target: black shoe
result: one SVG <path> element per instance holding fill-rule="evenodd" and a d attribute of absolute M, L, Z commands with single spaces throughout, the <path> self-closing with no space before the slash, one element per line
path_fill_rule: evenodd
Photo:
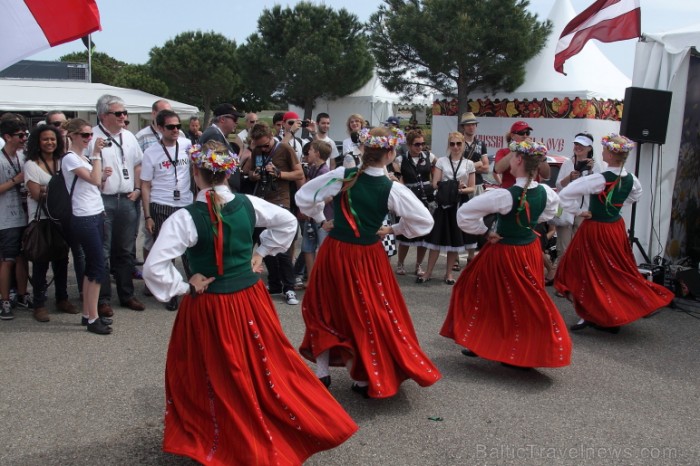
<path fill-rule="evenodd" d="M 472 351 L 466 348 L 461 350 L 461 353 L 466 356 L 471 357 L 478 357 L 478 355 Z"/>
<path fill-rule="evenodd" d="M 513 369 L 524 371 L 528 371 L 532 369 L 529 367 L 519 366 L 513 365 L 503 362 L 501 362 L 501 365 L 508 368 Z"/>
<path fill-rule="evenodd" d="M 369 387 L 367 386 L 361 386 L 357 385 L 359 384 L 353 383 L 351 387 L 351 390 L 356 393 L 360 394 L 363 398 L 367 399 L 369 398 L 369 394 L 368 393 Z"/>
<path fill-rule="evenodd" d="M 331 376 L 329 375 L 319 378 L 319 379 L 323 384 L 327 389 L 331 384 Z"/>
<path fill-rule="evenodd" d="M 88 323 L 87 330 L 92 333 L 104 335 L 111 334 L 112 332 L 112 328 L 102 322 L 102 320 L 98 318 L 92 323 Z"/>
<path fill-rule="evenodd" d="M 179 305 L 177 297 L 173 297 L 165 304 L 165 308 L 169 311 L 175 311 L 177 310 Z"/>
<path fill-rule="evenodd" d="M 99 321 L 100 319 L 104 325 L 112 325 L 113 321 L 112 319 L 105 317 L 99 317 Z M 82 316 L 81 321 L 81 325 L 86 326 L 88 325 L 88 318 Z"/>
<path fill-rule="evenodd" d="M 586 328 L 592 325 L 589 322 L 585 321 L 582 322 L 578 323 L 573 325 L 569 327 L 569 330 L 574 331 L 578 331 Z"/>
<path fill-rule="evenodd" d="M 606 327 L 601 326 L 597 325 L 591 325 L 597 330 L 602 331 L 608 333 L 614 334 L 618 334 L 619 333 L 621 328 L 620 326 Z"/>

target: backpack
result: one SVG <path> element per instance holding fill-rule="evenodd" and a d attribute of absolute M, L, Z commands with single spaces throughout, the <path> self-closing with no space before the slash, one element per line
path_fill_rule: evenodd
<path fill-rule="evenodd" d="M 65 230 L 69 225 L 72 213 L 72 197 L 78 177 L 76 175 L 73 181 L 69 192 L 66 186 L 65 179 L 60 168 L 57 173 L 51 177 L 46 190 L 46 200 L 45 204 L 46 212 L 50 220 L 58 224 Z"/>

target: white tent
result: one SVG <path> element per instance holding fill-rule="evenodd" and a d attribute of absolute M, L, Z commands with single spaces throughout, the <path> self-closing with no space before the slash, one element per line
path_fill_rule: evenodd
<path fill-rule="evenodd" d="M 512 93 L 498 93 L 494 95 L 476 92 L 469 96 L 471 100 L 482 99 L 534 100 L 539 99 L 612 99 L 623 100 L 625 92 L 631 81 L 604 55 L 593 41 L 588 42 L 580 53 L 569 59 L 565 64 L 566 76 L 554 71 L 554 58 L 557 42 L 562 30 L 576 14 L 569 0 L 556 0 L 547 18 L 554 24 L 543 50 L 526 64 L 525 82 Z M 619 130 L 619 122 L 608 120 L 598 120 L 590 118 L 524 118 L 519 116 L 514 118 L 500 117 L 479 117 L 479 134 L 488 144 L 490 153 L 504 146 L 504 135 L 516 120 L 525 120 L 535 129 L 534 136 L 556 152 L 570 152 L 574 135 L 579 132 L 588 131 L 598 138 L 606 133 Z M 433 117 L 433 147 L 440 153 L 445 152 L 444 143 L 449 131 L 457 130 L 457 117 Z"/>
<path fill-rule="evenodd" d="M 38 111 L 43 112 L 54 110 L 81 112 L 82 116 L 95 115 L 95 106 L 97 101 L 102 95 L 107 94 L 118 96 L 124 100 L 128 111 L 132 114 L 146 114 L 150 118 L 152 104 L 161 97 L 136 90 L 116 87 L 98 83 L 53 80 L 49 81 L 17 79 L 0 79 L 0 112 Z M 174 110 L 182 117 L 198 113 L 198 108 L 187 104 L 169 100 Z M 132 125 L 138 122 L 132 121 Z"/>
<path fill-rule="evenodd" d="M 639 179 L 646 192 L 638 204 L 638 212 L 635 233 L 649 257 L 663 256 L 668 237 L 672 208 L 672 197 L 676 180 L 681 138 L 686 100 L 691 49 L 700 50 L 700 23 L 691 26 L 663 33 L 646 34 L 643 41 L 637 44 L 633 76 L 633 85 L 637 87 L 672 91 L 672 100 L 666 142 L 660 155 L 657 146 L 650 144 L 642 145 L 640 159 Z M 634 170 L 634 160 L 627 163 Z"/>
<path fill-rule="evenodd" d="M 379 126 L 391 116 L 396 115 L 397 105 L 413 103 L 431 106 L 433 96 L 422 99 L 419 95 L 409 101 L 389 91 L 382 85 L 375 71 L 372 77 L 362 88 L 347 96 L 334 100 L 318 99 L 313 111 L 313 117 L 322 112 L 329 113 L 332 123 L 329 135 L 333 140 L 342 140 L 348 137 L 345 125 L 348 117 L 352 114 L 360 114 L 368 121 L 371 126 Z M 303 117 L 303 109 L 293 106 L 289 108 Z"/>

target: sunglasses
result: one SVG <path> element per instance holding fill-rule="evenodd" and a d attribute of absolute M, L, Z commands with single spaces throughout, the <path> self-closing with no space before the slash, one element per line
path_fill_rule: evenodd
<path fill-rule="evenodd" d="M 412 144 L 414 147 L 422 147 L 426 144 L 423 142 L 416 142 Z"/>
<path fill-rule="evenodd" d="M 93 133 L 91 132 L 82 132 L 80 133 L 76 133 L 78 134 L 83 138 L 88 139 L 92 137 L 93 135 Z"/>
<path fill-rule="evenodd" d="M 287 120 L 287 125 L 291 126 L 295 124 L 297 120 Z"/>
<path fill-rule="evenodd" d="M 528 136 L 532 133 L 531 132 L 530 130 L 525 130 L 523 131 L 516 132 L 512 133 L 521 136 Z"/>
<path fill-rule="evenodd" d="M 22 132 L 13 134 L 11 135 L 17 137 L 20 139 L 25 139 L 28 137 L 28 133 L 24 132 Z"/>
<path fill-rule="evenodd" d="M 48 124 L 58 128 L 59 127 L 63 124 L 62 123 L 61 121 L 53 121 L 55 122 L 51 122 Z"/>
<path fill-rule="evenodd" d="M 222 115 L 222 117 L 228 118 L 236 122 L 238 121 L 238 117 L 233 115 L 227 114 L 226 115 Z"/>
<path fill-rule="evenodd" d="M 462 146 L 462 142 L 449 142 L 450 147 L 453 147 L 458 146 L 456 147 Z"/>
<path fill-rule="evenodd" d="M 257 120 L 249 120 L 248 123 L 251 124 L 255 124 L 259 121 Z"/>
<path fill-rule="evenodd" d="M 170 131 L 175 130 L 175 129 L 180 130 L 182 126 L 181 124 L 167 124 L 163 127 Z"/>
<path fill-rule="evenodd" d="M 125 110 L 123 111 L 107 112 L 107 114 L 112 114 L 116 117 L 128 116 L 128 111 Z"/>

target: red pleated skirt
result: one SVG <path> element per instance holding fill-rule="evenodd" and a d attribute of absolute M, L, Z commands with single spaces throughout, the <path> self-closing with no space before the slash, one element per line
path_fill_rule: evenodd
<path fill-rule="evenodd" d="M 576 312 L 580 317 L 595 324 L 606 327 L 620 326 L 630 323 L 667 305 L 672 301 L 673 295 L 669 290 L 646 279 L 639 273 L 628 238 L 623 218 L 613 223 L 598 222 L 586 219 L 577 231 L 558 266 L 555 281 L 555 288 L 562 293 L 571 293 Z"/>
<path fill-rule="evenodd" d="M 347 243 L 328 237 L 319 250 L 302 303 L 302 313 L 307 328 L 300 350 L 302 355 L 313 362 L 323 351 L 330 350 L 330 365 L 345 366 L 348 361 L 352 361 L 350 373 L 354 380 L 369 382 L 369 397 L 384 398 L 395 395 L 402 381 L 409 378 L 422 386 L 430 386 L 441 378 L 440 372 L 421 349 L 406 305 L 386 254 L 381 244 L 361 245 Z"/>
<path fill-rule="evenodd" d="M 480 357 L 522 367 L 562 367 L 570 364 L 571 342 L 566 326 L 557 308 L 545 290 L 542 253 L 539 241 L 534 241 L 528 245 L 517 246 L 498 243 L 485 245 L 460 275 L 454 287 L 447 316 L 440 334 L 471 350 Z"/>
<path fill-rule="evenodd" d="M 273 304 L 262 282 L 233 294 L 205 294 L 195 297 L 185 296 L 175 321 L 167 355 L 165 380 L 166 388 L 166 407 L 163 449 L 167 452 L 187 456 L 203 464 L 220 465 L 299 465 L 316 452 L 332 448 L 346 441 L 359 428 L 304 363 L 283 333 Z"/>

